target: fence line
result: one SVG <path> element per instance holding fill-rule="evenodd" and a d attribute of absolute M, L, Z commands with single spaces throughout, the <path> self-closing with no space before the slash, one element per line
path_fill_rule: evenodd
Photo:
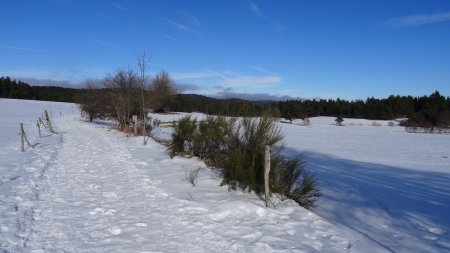
<path fill-rule="evenodd" d="M 41 124 L 44 128 L 48 128 L 50 133 L 57 134 L 54 130 L 49 116 L 47 110 L 45 110 L 41 117 L 37 118 L 36 125 L 40 139 L 42 137 L 41 128 Z M 21 146 L 21 151 L 24 152 L 25 150 L 25 142 L 29 147 L 33 148 L 33 145 L 31 145 L 24 130 L 23 124 L 21 121 L 19 131 Z"/>
<path fill-rule="evenodd" d="M 21 144 L 21 151 L 24 152 L 25 150 L 25 146 L 24 148 L 25 141 L 29 147 L 33 147 L 32 146 L 28 140 L 26 136 L 26 134 L 23 127 L 23 123 L 20 123 L 20 128 Z"/>

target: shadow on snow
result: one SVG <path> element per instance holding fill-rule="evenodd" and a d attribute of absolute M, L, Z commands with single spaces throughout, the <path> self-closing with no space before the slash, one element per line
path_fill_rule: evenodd
<path fill-rule="evenodd" d="M 449 236 L 450 224 L 450 173 L 444 173 L 422 170 L 418 170 L 347 160 L 317 153 L 307 152 L 302 154 L 306 162 L 306 168 L 317 176 L 319 186 L 323 195 L 317 204 L 318 208 L 314 211 L 319 215 L 332 221 L 336 221 L 362 234 L 387 250 L 393 252 L 409 248 L 416 251 L 431 249 L 450 250 L 450 240 Z M 285 153 L 291 156 L 300 155 L 299 151 L 291 148 L 286 148 Z"/>

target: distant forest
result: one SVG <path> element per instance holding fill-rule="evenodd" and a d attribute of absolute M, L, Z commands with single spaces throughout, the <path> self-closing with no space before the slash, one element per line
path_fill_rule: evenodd
<path fill-rule="evenodd" d="M 365 101 L 359 100 L 350 101 L 338 99 L 291 100 L 278 102 L 268 101 L 262 101 L 258 102 L 235 99 L 222 100 L 196 95 L 179 94 L 172 102 L 169 107 L 172 111 L 191 112 L 202 112 L 208 114 L 219 115 L 242 116 L 261 116 L 265 115 L 278 117 L 282 117 L 288 120 L 301 119 L 317 116 L 327 116 L 353 118 L 362 118 L 376 120 L 390 120 L 398 118 L 409 118 L 408 122 L 404 122 L 405 126 L 436 127 L 450 127 L 450 98 L 443 96 L 437 91 L 428 96 L 415 97 L 409 96 L 390 96 L 384 99 L 367 98 Z"/>
<path fill-rule="evenodd" d="M 354 100 L 350 101 L 339 99 L 326 99 L 275 101 L 248 101 L 240 99 L 217 99 L 199 95 L 189 94 L 179 94 L 172 98 L 163 110 L 167 111 L 190 112 L 200 112 L 212 115 L 247 116 L 266 116 L 282 117 L 288 120 L 318 116 L 327 116 L 353 118 L 361 118 L 377 120 L 391 120 L 397 118 L 410 118 L 406 125 L 411 126 L 438 127 L 450 127 L 450 97 L 445 97 L 437 91 L 432 94 L 419 97 L 405 96 L 390 96 L 384 99 L 368 98 L 364 100 Z M 82 90 L 50 86 L 32 86 L 20 81 L 12 80 L 8 77 L 0 77 L 0 98 L 7 98 L 25 99 L 70 102 L 77 102 Z"/>
<path fill-rule="evenodd" d="M 79 89 L 66 88 L 54 86 L 32 86 L 28 84 L 21 81 L 12 80 L 8 77 L 0 77 L 0 98 L 24 99 L 35 100 L 51 101 L 66 102 L 75 102 L 77 96 L 79 95 L 80 91 Z"/>

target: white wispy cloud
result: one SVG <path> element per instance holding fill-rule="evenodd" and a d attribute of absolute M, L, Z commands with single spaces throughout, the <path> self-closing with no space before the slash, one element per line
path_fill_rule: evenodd
<path fill-rule="evenodd" d="M 232 91 L 228 92 L 222 91 L 220 91 L 213 95 L 211 96 L 218 98 L 236 98 L 253 101 L 282 101 L 296 99 L 300 99 L 299 97 L 295 97 L 284 95 L 273 94 L 265 93 L 241 93 Z"/>
<path fill-rule="evenodd" d="M 171 19 L 167 19 L 167 22 L 171 25 L 180 30 L 184 32 L 196 35 L 201 37 L 205 37 L 206 36 L 202 33 L 198 31 L 193 29 L 190 27 L 186 25 L 175 21 Z"/>
<path fill-rule="evenodd" d="M 277 74 L 262 67 L 254 65 L 248 65 L 249 68 L 265 73 L 276 76 Z"/>
<path fill-rule="evenodd" d="M 277 33 L 283 32 L 285 30 L 285 26 L 279 21 L 271 17 L 267 14 L 261 10 L 261 9 L 255 2 L 251 1 L 249 1 L 248 4 L 248 9 L 255 15 L 259 17 L 264 19 L 270 23 L 270 30 L 271 28 L 272 32 Z"/>
<path fill-rule="evenodd" d="M 220 85 L 223 87 L 228 87 L 232 88 L 236 87 L 243 88 L 258 88 L 272 86 L 276 85 L 281 83 L 282 79 L 280 76 L 236 76 L 238 77 L 231 78 L 222 82 Z"/>
<path fill-rule="evenodd" d="M 225 77 L 222 73 L 215 71 L 204 69 L 203 70 L 190 72 L 175 72 L 171 74 L 172 78 L 174 78 L 176 80 L 182 80 L 197 79 L 208 78 L 217 77 L 223 79 L 225 79 Z"/>
<path fill-rule="evenodd" d="M 197 25 L 201 25 L 201 23 L 199 19 L 194 15 L 190 13 L 186 12 L 180 12 L 180 15 L 183 17 L 188 21 L 193 24 Z"/>
<path fill-rule="evenodd" d="M 131 13 L 131 10 L 117 3 L 114 2 L 110 4 L 118 9 L 128 13 Z"/>
<path fill-rule="evenodd" d="M 75 83 L 81 82 L 86 79 L 97 78 L 103 78 L 109 70 L 101 68 L 93 67 L 72 67 L 74 68 L 62 69 L 34 69 L 29 68 L 13 69 L 0 69 L 0 76 L 11 76 L 20 79 L 28 78 L 29 79 L 40 79 L 44 80 L 65 81 Z"/>
<path fill-rule="evenodd" d="M 263 18 L 269 18 L 269 16 L 264 13 L 255 2 L 251 1 L 249 1 L 249 7 L 250 11 L 254 13 L 256 15 Z"/>
<path fill-rule="evenodd" d="M 178 43 L 185 44 L 186 44 L 184 41 L 180 40 L 166 34 L 161 34 L 161 36 L 167 39 Z"/>
<path fill-rule="evenodd" d="M 425 25 L 434 23 L 450 21 L 450 12 L 443 12 L 445 13 L 422 14 L 406 16 L 395 17 L 388 20 L 381 25 L 385 28 L 392 29 L 406 28 L 411 27 Z"/>
<path fill-rule="evenodd" d="M 7 45 L 1 45 L 0 43 L 0 48 L 12 50 L 22 51 L 33 52 L 44 52 L 43 50 L 31 48 L 24 47 L 20 47 Z"/>
<path fill-rule="evenodd" d="M 257 89 L 271 87 L 278 85 L 282 83 L 282 77 L 273 73 L 269 71 L 270 73 L 265 72 L 270 75 L 244 75 L 229 71 L 216 71 L 208 69 L 202 69 L 202 70 L 190 72 L 177 72 L 171 73 L 172 78 L 177 81 L 191 82 L 198 83 L 204 83 L 210 86 L 213 86 L 214 91 L 220 90 L 228 88 L 234 88 L 242 90 L 249 89 Z M 257 70 L 264 72 L 268 70 L 255 66 Z"/>

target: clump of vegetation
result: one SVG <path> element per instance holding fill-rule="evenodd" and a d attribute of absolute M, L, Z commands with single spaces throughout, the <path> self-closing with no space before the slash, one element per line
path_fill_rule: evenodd
<path fill-rule="evenodd" d="M 227 185 L 229 190 L 241 190 L 253 192 L 259 195 L 264 194 L 264 147 L 267 145 L 272 147 L 271 157 L 270 188 L 272 193 L 291 199 L 306 208 L 312 208 L 320 195 L 315 178 L 305 170 L 303 161 L 300 157 L 288 159 L 281 155 L 283 137 L 273 118 L 266 117 L 261 119 L 245 118 L 239 122 L 235 119 L 229 119 L 222 117 L 209 117 L 205 120 L 198 122 L 187 116 L 175 124 L 172 142 L 168 147 L 172 155 L 183 155 L 188 154 L 197 156 L 205 160 L 206 164 L 222 173 L 222 185 Z"/>
<path fill-rule="evenodd" d="M 344 124 L 342 124 L 344 120 L 342 116 L 338 116 L 337 118 L 336 116 L 335 122 L 337 126 L 341 126 Z"/>
<path fill-rule="evenodd" d="M 417 106 L 422 109 L 411 115 L 407 121 L 401 122 L 401 125 L 406 127 L 406 130 L 410 132 L 440 133 L 446 133 L 450 132 L 450 107 L 449 98 L 446 98 L 437 91 L 428 97 L 421 97 L 417 102 Z"/>
<path fill-rule="evenodd" d="M 228 185 L 229 188 L 234 190 L 238 188 L 244 190 L 253 191 L 258 194 L 264 193 L 264 145 L 273 146 L 279 143 L 283 138 L 278 127 L 277 127 L 273 118 L 266 117 L 258 120 L 253 118 L 244 118 L 241 122 L 237 130 L 233 131 L 229 148 L 230 151 L 226 160 L 220 165 L 223 169 L 223 176 L 222 185 Z"/>
<path fill-rule="evenodd" d="M 172 141 L 169 146 L 169 149 L 172 157 L 178 154 L 187 155 L 192 155 L 193 151 L 193 141 L 197 126 L 197 121 L 189 116 L 186 116 L 179 120 L 174 126 L 174 130 L 172 134 Z"/>
<path fill-rule="evenodd" d="M 203 159 L 207 165 L 212 165 L 220 163 L 224 159 L 225 152 L 229 147 L 230 140 L 229 139 L 232 135 L 233 130 L 236 124 L 236 120 L 233 118 L 228 119 L 222 116 L 215 117 L 209 116 L 203 121 L 199 122 L 196 134 L 194 136 L 194 155 L 199 157 Z"/>
<path fill-rule="evenodd" d="M 279 158 L 272 164 L 270 182 L 273 192 L 278 193 L 282 200 L 288 198 L 293 200 L 300 205 L 308 209 L 311 209 L 315 207 L 315 202 L 320 198 L 321 194 L 316 185 L 316 178 L 306 170 L 304 160 L 300 157 L 296 157 L 289 159 Z"/>

